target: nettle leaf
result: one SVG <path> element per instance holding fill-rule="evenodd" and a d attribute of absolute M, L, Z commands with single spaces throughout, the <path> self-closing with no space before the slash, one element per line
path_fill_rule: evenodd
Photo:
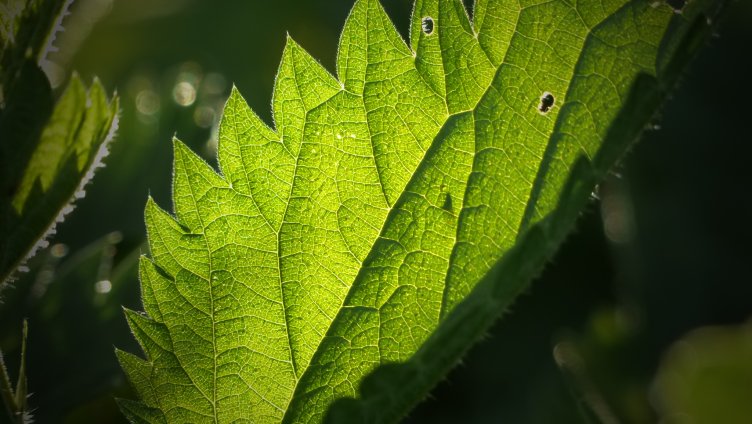
<path fill-rule="evenodd" d="M 572 227 L 595 185 L 642 130 L 693 50 L 709 34 L 708 19 L 715 3 L 694 1 L 679 15 L 665 3 L 641 1 L 476 1 L 472 23 L 460 0 L 417 0 L 407 47 L 377 0 L 357 0 L 340 38 L 336 80 L 292 40 L 288 39 L 274 88 L 273 107 L 276 129 L 267 128 L 234 89 L 227 103 L 220 128 L 219 174 L 181 143 L 175 141 L 174 218 L 149 200 L 145 210 L 151 258 L 142 257 L 140 271 L 145 314 L 126 311 L 128 321 L 147 358 L 117 351 L 121 362 L 141 401 L 120 400 L 122 409 L 132 422 L 317 422 L 327 419 L 348 422 L 396 420 L 427 393 L 539 271 Z"/>
<path fill-rule="evenodd" d="M 84 196 L 84 187 L 92 178 L 95 170 L 102 166 L 102 158 L 108 154 L 108 144 L 113 137 L 117 124 L 118 102 L 116 98 L 108 102 L 104 89 L 96 79 L 88 91 L 78 77 L 74 74 L 46 123 L 40 128 L 41 134 L 32 142 L 36 145 L 17 175 L 17 179 L 0 202 L 2 216 L 0 232 L 0 281 L 13 273 L 25 259 L 47 245 L 46 237 L 54 233 L 55 226 L 73 209 L 71 202 Z"/>
<path fill-rule="evenodd" d="M 101 84 L 95 79 L 90 88 L 86 88 L 77 75 L 73 75 L 59 98 L 55 99 L 49 80 L 39 65 L 54 48 L 52 44 L 72 1 L 12 0 L 6 5 L 0 5 L 0 15 L 3 19 L 0 36 L 0 173 L 0 289 L 22 265 L 25 260 L 47 244 L 46 238 L 54 232 L 55 227 L 73 207 L 72 201 L 84 196 L 84 186 L 90 181 L 96 168 L 102 166 L 102 159 L 107 153 L 107 145 L 114 136 L 117 125 L 118 101 L 116 97 L 109 101 Z"/>

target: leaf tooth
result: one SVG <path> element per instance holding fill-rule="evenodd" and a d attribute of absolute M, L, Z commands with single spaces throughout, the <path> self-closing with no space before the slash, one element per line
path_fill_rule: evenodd
<path fill-rule="evenodd" d="M 442 59 L 446 85 L 454 88 L 446 92 L 446 99 L 450 113 L 470 110 L 474 108 L 492 81 L 495 72 L 495 68 L 482 49 L 471 27 L 463 3 L 458 0 L 442 0 L 440 4 L 440 27 L 438 37 L 443 50 Z"/>
<path fill-rule="evenodd" d="M 504 0 L 500 1 L 476 0 L 473 13 L 473 27 L 481 46 L 491 61 L 495 66 L 499 66 L 503 60 L 510 45 L 514 34 L 517 20 L 521 12 L 521 8 L 518 0 Z"/>
<path fill-rule="evenodd" d="M 344 26 L 338 50 L 337 65 L 338 77 L 348 91 L 358 94 L 362 93 L 369 73 L 377 75 L 380 80 L 386 80 L 399 75 L 393 75 L 396 69 L 388 66 L 392 62 L 405 57 L 412 57 L 412 53 L 403 40 L 392 23 L 378 0 L 357 0 Z M 386 64 L 380 68 L 371 65 Z"/>
<path fill-rule="evenodd" d="M 167 423 L 167 421 L 163 413 L 158 409 L 148 407 L 144 403 L 125 399 L 117 399 L 118 405 L 121 411 L 132 424 L 144 424 Z"/>
<path fill-rule="evenodd" d="M 202 422 L 206 417 L 195 418 L 201 414 L 195 411 L 212 406 L 212 401 L 206 386 L 208 385 L 207 374 L 195 363 L 205 354 L 201 353 L 194 355 L 190 352 L 186 353 L 184 346 L 180 347 L 177 343 L 186 343 L 185 339 L 180 342 L 176 341 L 175 331 L 182 332 L 178 337 L 187 335 L 182 331 L 190 327 L 184 323 L 176 323 L 177 329 L 169 329 L 164 325 L 156 322 L 134 311 L 124 309 L 127 321 L 135 337 L 144 350 L 148 362 L 154 364 L 154 370 L 150 377 L 154 385 L 159 387 L 157 393 L 161 403 L 178 406 L 162 411 L 170 416 L 170 421 L 174 421 L 176 416 L 180 422 Z M 180 386 L 184 388 L 179 392 L 164 391 L 164 386 Z M 175 318 L 170 322 L 175 323 Z"/>
<path fill-rule="evenodd" d="M 273 143 L 279 142 L 279 136 L 260 119 L 248 105 L 237 88 L 233 85 L 230 95 L 225 105 L 219 128 L 218 157 L 221 171 L 234 190 L 244 194 L 251 194 L 251 178 L 247 170 L 255 168 L 255 160 L 263 146 Z"/>
<path fill-rule="evenodd" d="M 216 202 L 212 202 L 216 196 L 216 188 L 227 187 L 227 183 L 201 158 L 196 155 L 192 150 L 175 137 L 173 141 L 174 151 L 173 201 L 175 206 L 176 214 L 180 222 L 192 229 L 204 233 L 206 221 L 210 220 L 214 217 L 209 208 L 216 208 Z"/>
<path fill-rule="evenodd" d="M 139 276 L 141 287 L 142 300 L 145 312 L 153 319 L 159 322 L 163 322 L 163 317 L 160 307 L 157 294 L 159 291 L 166 290 L 174 282 L 166 276 L 158 268 L 147 256 L 141 256 L 139 260 Z"/>
<path fill-rule="evenodd" d="M 129 327 L 144 350 L 148 361 L 152 361 L 157 357 L 159 352 L 169 351 L 173 350 L 167 328 L 163 325 L 137 312 L 124 308 L 124 310 Z"/>
<path fill-rule="evenodd" d="M 426 43 L 437 38 L 438 37 L 430 37 L 436 30 L 437 26 L 435 25 L 432 32 L 429 34 L 424 29 L 423 22 L 423 18 L 429 17 L 434 21 L 434 25 L 438 23 L 436 20 L 439 15 L 439 0 L 416 0 L 412 12 L 410 32 L 410 38 L 411 48 L 417 53 L 421 43 Z M 422 38 L 421 34 L 427 36 Z"/>
<path fill-rule="evenodd" d="M 242 194 L 249 195 L 256 207 L 275 231 L 279 229 L 288 200 L 294 172 L 297 152 L 293 152 L 281 142 L 279 136 L 263 124 L 247 105 L 238 91 L 234 88 L 225 108 L 220 129 L 220 137 L 219 160 L 226 179 L 231 185 L 232 189 Z"/>
<path fill-rule="evenodd" d="M 367 26 L 366 22 L 363 22 L 367 14 L 364 9 L 367 7 L 367 0 L 357 0 L 346 21 L 339 42 L 337 58 L 337 75 L 339 80 L 343 83 L 347 90 L 356 93 L 362 92 L 366 66 L 366 56 L 365 47 L 357 41 L 364 36 Z"/>
<path fill-rule="evenodd" d="M 147 405 L 151 407 L 157 407 L 158 403 L 158 398 L 150 377 L 152 373 L 152 365 L 148 362 L 132 354 L 119 349 L 115 349 L 116 356 L 131 385 L 135 388 L 140 399 Z"/>
<path fill-rule="evenodd" d="M 206 247 L 206 242 L 199 234 L 191 233 L 191 230 L 180 225 L 173 217 L 163 210 L 149 197 L 145 210 L 145 219 L 149 246 L 153 260 L 157 264 L 170 275 L 174 277 L 183 270 L 187 271 L 207 281 L 209 280 L 209 253 Z"/>
<path fill-rule="evenodd" d="M 106 110 L 107 100 L 106 92 L 100 79 L 94 75 L 91 85 L 89 89 L 89 96 L 92 100 L 92 104 L 102 105 Z"/>
<path fill-rule="evenodd" d="M 120 107 L 120 99 L 116 90 L 113 94 L 111 99 L 109 103 L 110 114 L 112 118 L 119 114 L 120 110 L 119 105 Z"/>
<path fill-rule="evenodd" d="M 441 12 L 440 12 L 444 17 L 444 25 L 456 26 L 465 32 L 474 35 L 473 29 L 466 9 L 462 1 L 463 0 L 439 0 Z M 451 21 L 446 23 L 446 17 L 450 17 Z"/>
<path fill-rule="evenodd" d="M 293 156 L 298 156 L 303 136 L 303 131 L 307 113 L 335 95 L 342 90 L 342 86 L 329 72 L 295 41 L 288 34 L 284 51 L 275 82 L 274 93 L 272 99 L 275 122 L 282 141 Z"/>
<path fill-rule="evenodd" d="M 439 0 L 416 0 L 411 21 L 411 45 L 414 52 L 416 67 L 421 75 L 435 91 L 443 97 L 446 96 L 446 89 L 444 71 L 442 61 L 441 45 L 439 35 L 442 30 L 439 17 Z M 433 27 L 430 35 L 423 30 L 424 20 L 431 20 Z"/>
<path fill-rule="evenodd" d="M 110 117 L 110 113 L 108 105 L 107 96 L 104 88 L 99 78 L 95 77 L 92 82 L 87 94 L 87 115 L 93 111 L 96 113 L 102 124 L 108 121 Z M 99 141 L 96 138 L 93 142 Z"/>
<path fill-rule="evenodd" d="M 67 101 L 78 105 L 85 104 L 86 92 L 86 88 L 81 78 L 77 72 L 73 72 L 66 88 L 64 92 L 63 96 Z M 74 111 L 65 110 L 69 114 Z M 72 138 L 72 132 L 71 135 Z"/>
<path fill-rule="evenodd" d="M 103 122 L 107 123 L 111 122 L 113 118 L 119 111 L 118 107 L 119 103 L 117 93 L 113 94 L 111 99 L 108 99 L 107 91 L 99 78 L 95 76 L 92 81 L 89 91 L 89 96 L 92 100 L 91 104 L 96 104 L 101 111 Z M 99 135 L 99 139 L 104 138 L 109 130 L 109 125 L 105 125 Z"/>
<path fill-rule="evenodd" d="M 109 123 L 111 120 L 111 116 L 106 97 L 105 91 L 99 80 L 95 78 L 86 96 L 85 105 L 85 111 L 81 122 L 75 133 L 75 138 L 71 141 L 74 148 L 74 152 L 77 158 L 77 170 L 82 171 L 90 161 L 92 155 L 96 154 L 96 150 L 91 147 L 103 141 L 105 132 L 109 129 Z"/>

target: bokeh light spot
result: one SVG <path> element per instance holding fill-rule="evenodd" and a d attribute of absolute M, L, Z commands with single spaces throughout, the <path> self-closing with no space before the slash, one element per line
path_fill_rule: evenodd
<path fill-rule="evenodd" d="M 110 292 L 112 288 L 112 285 L 111 281 L 107 280 L 102 280 L 95 283 L 95 291 L 99 294 L 106 294 Z"/>
<path fill-rule="evenodd" d="M 176 103 L 181 106 L 186 107 L 191 106 L 195 102 L 196 98 L 196 90 L 195 86 L 191 83 L 187 81 L 181 81 L 176 84 L 173 89 L 173 98 Z"/>
<path fill-rule="evenodd" d="M 160 98 L 153 90 L 149 89 L 143 89 L 136 94 L 135 102 L 136 108 L 138 112 L 144 115 L 150 116 L 155 114 L 159 112 L 160 108 Z"/>

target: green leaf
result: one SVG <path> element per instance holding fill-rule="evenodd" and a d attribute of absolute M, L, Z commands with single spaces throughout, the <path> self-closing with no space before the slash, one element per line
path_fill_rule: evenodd
<path fill-rule="evenodd" d="M 102 159 L 108 153 L 107 144 L 113 138 L 117 123 L 118 103 L 117 99 L 108 102 L 102 85 L 96 79 L 88 92 L 78 77 L 74 75 L 55 107 L 49 119 L 41 128 L 41 132 L 36 139 L 24 140 L 17 138 L 13 141 L 27 141 L 36 146 L 13 184 L 0 199 L 0 282 L 9 277 L 25 259 L 34 254 L 38 248 L 46 246 L 45 238 L 54 232 L 54 227 L 73 209 L 71 201 L 84 196 L 84 186 L 91 180 L 95 169 L 102 166 Z M 2 134 L 14 134 L 11 130 Z"/>
<path fill-rule="evenodd" d="M 247 422 L 394 421 L 425 395 L 539 271 L 571 229 L 596 184 L 639 135 L 697 43 L 710 33 L 705 14 L 714 11 L 715 2 L 692 2 L 680 16 L 664 3 L 639 0 L 596 2 L 482 0 L 475 3 L 472 24 L 459 0 L 417 0 L 410 30 L 411 49 L 403 42 L 377 0 L 357 0 L 340 38 L 336 80 L 291 39 L 287 39 L 272 99 L 276 129 L 267 128 L 234 89 L 227 103 L 220 128 L 219 175 L 181 143 L 175 141 L 174 218 L 149 199 L 145 210 L 151 258 L 141 258 L 140 274 L 145 315 L 127 310 L 126 317 L 147 358 L 118 351 L 119 358 L 141 401 L 120 401 L 123 412 L 134 422 Z"/>
<path fill-rule="evenodd" d="M 71 201 L 84 196 L 83 189 L 107 152 L 107 143 L 114 135 L 117 123 L 118 102 L 116 98 L 109 102 L 99 81 L 95 80 L 88 91 L 75 73 L 60 98 L 55 100 L 48 80 L 38 64 L 50 48 L 71 1 L 28 1 L 22 4 L 12 1 L 0 8 L 4 23 L 2 43 L 0 77 L 0 177 L 0 285 L 8 280 L 24 261 L 47 243 L 44 239 L 54 232 L 54 228 L 72 208 Z"/>
<path fill-rule="evenodd" d="M 62 29 L 62 21 L 67 12 L 73 0 L 5 0 L 0 6 L 0 87 L 5 88 L 14 86 L 22 75 L 18 72 L 28 62 L 34 62 L 43 60 L 52 48 L 58 31 Z"/>

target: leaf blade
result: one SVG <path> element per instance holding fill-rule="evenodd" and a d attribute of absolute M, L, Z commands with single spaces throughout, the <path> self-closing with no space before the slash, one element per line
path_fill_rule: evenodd
<path fill-rule="evenodd" d="M 625 138 L 609 135 L 613 124 L 626 125 L 625 137 L 636 136 L 650 112 L 632 110 L 633 81 L 655 81 L 661 39 L 673 18 L 672 10 L 638 1 L 586 2 L 478 2 L 475 23 L 470 22 L 460 1 L 417 1 L 410 34 L 416 54 L 404 44 L 377 0 L 360 0 L 355 4 L 343 31 L 337 63 L 340 84 L 289 38 L 275 86 L 273 105 L 276 129 L 267 128 L 233 89 L 222 120 L 219 151 L 221 176 L 176 141 L 174 195 L 176 219 L 149 202 L 146 213 L 153 260 L 167 278 L 155 278 L 146 261 L 141 285 L 158 284 L 174 294 L 160 299 L 153 288 L 144 289 L 145 307 L 158 310 L 149 320 L 161 321 L 179 344 L 165 365 L 154 365 L 152 371 L 169 379 L 170 368 L 182 369 L 209 404 L 192 412 L 223 422 L 238 420 L 313 422 L 325 420 L 328 407 L 339 398 L 358 395 L 356 386 L 363 381 L 364 417 L 374 421 L 394 419 L 444 372 L 541 268 L 570 229 L 594 185 L 624 150 Z M 184 413 L 144 398 L 147 407 L 162 409 L 168 421 L 186 421 Z M 661 87 L 652 82 L 637 93 L 655 108 Z M 376 367 L 403 362 L 383 378 L 367 377 Z M 469 323 L 468 335 L 451 344 L 447 332 Z M 384 386 L 408 391 L 403 400 L 383 393 Z M 553 104 L 540 109 L 541 96 L 553 92 Z M 421 30 L 426 12 L 433 20 L 433 31 Z M 439 341 L 453 345 L 445 354 L 437 355 Z M 603 67 L 617 73 L 619 78 L 602 77 Z M 374 402 L 368 385 L 382 387 Z M 494 284 L 489 276 L 503 275 L 504 283 Z M 582 138 L 566 139 L 576 130 L 582 130 Z M 516 14 L 513 30 L 504 25 Z M 602 89 L 598 79 L 607 81 L 611 90 Z M 622 124 L 622 110 L 632 113 Z"/>

